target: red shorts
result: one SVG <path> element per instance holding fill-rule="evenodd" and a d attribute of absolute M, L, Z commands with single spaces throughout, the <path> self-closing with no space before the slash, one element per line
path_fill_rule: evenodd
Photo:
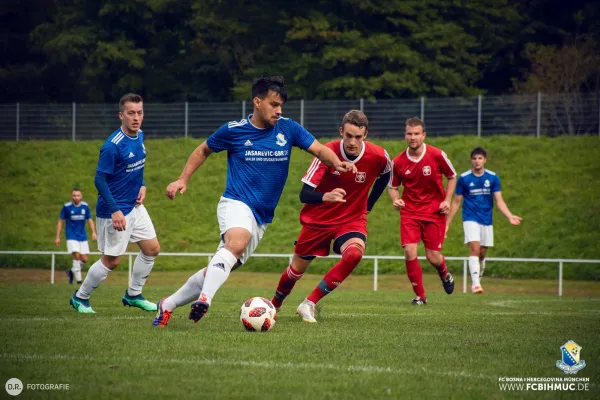
<path fill-rule="evenodd" d="M 294 251 L 296 255 L 303 257 L 310 256 L 317 256 L 322 257 L 330 255 L 331 241 L 334 241 L 344 235 L 354 233 L 359 234 L 353 237 L 360 237 L 362 234 L 366 240 L 367 235 L 366 222 L 361 221 L 357 221 L 341 225 L 326 227 L 303 226 L 296 243 Z M 334 253 L 340 254 L 340 250 L 334 244 Z"/>
<path fill-rule="evenodd" d="M 441 251 L 444 241 L 446 224 L 445 220 L 437 221 L 428 221 L 403 217 L 401 217 L 400 225 L 401 237 L 401 243 L 402 247 L 408 244 L 415 244 L 423 241 L 425 249 L 436 251 Z"/>

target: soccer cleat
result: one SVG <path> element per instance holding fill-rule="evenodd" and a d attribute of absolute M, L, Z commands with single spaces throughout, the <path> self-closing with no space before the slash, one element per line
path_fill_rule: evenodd
<path fill-rule="evenodd" d="M 168 322 L 172 315 L 172 311 L 164 310 L 162 306 L 163 301 L 167 298 L 165 297 L 158 302 L 157 307 L 157 315 L 152 324 L 154 326 L 164 327 L 167 326 Z"/>
<path fill-rule="evenodd" d="M 68 277 L 69 284 L 73 284 L 74 278 L 74 274 L 70 269 L 66 271 L 66 273 Z"/>
<path fill-rule="evenodd" d="M 157 311 L 157 304 L 149 301 L 144 298 L 141 294 L 134 296 L 130 296 L 126 290 L 124 297 L 122 298 L 122 302 L 124 306 L 132 307 L 136 307 L 141 309 L 145 311 Z"/>
<path fill-rule="evenodd" d="M 301 317 L 304 322 L 313 323 L 317 322 L 314 317 L 315 309 L 315 303 L 307 299 L 306 299 L 298 306 L 296 314 Z"/>
<path fill-rule="evenodd" d="M 452 294 L 454 290 L 454 281 L 453 277 L 450 272 L 448 272 L 445 278 L 441 279 L 442 281 L 443 286 L 447 294 Z"/>
<path fill-rule="evenodd" d="M 483 294 L 484 292 L 483 288 L 479 285 L 477 285 L 472 287 L 472 292 L 476 294 Z"/>
<path fill-rule="evenodd" d="M 90 304 L 89 299 L 82 299 L 76 296 L 77 291 L 75 291 L 75 292 L 70 299 L 70 305 L 74 308 L 80 313 L 83 313 L 92 314 L 96 312 L 92 309 Z"/>
<path fill-rule="evenodd" d="M 414 298 L 411 303 L 413 305 L 426 305 L 427 303 L 426 299 L 421 298 L 418 296 Z"/>
<path fill-rule="evenodd" d="M 202 318 L 204 317 L 207 312 L 210 305 L 205 301 L 199 299 L 191 304 L 191 310 L 189 315 L 189 319 L 194 321 L 196 323 Z"/>

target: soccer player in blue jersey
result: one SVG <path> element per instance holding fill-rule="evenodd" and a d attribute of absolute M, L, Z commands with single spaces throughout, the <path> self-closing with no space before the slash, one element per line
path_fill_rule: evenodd
<path fill-rule="evenodd" d="M 82 193 L 79 188 L 73 188 L 71 193 L 72 201 L 65 203 L 61 210 L 60 217 L 57 224 L 55 243 L 58 248 L 59 245 L 63 221 L 65 221 L 65 230 L 68 252 L 72 254 L 73 258 L 72 268 L 67 271 L 69 279 L 69 284 L 73 284 L 74 277 L 79 285 L 82 283 L 82 265 L 88 261 L 89 248 L 85 226 L 87 221 L 92 232 L 92 240 L 96 240 L 96 232 L 94 224 L 88 204 L 82 200 Z"/>
<path fill-rule="evenodd" d="M 80 289 L 71 298 L 70 303 L 79 313 L 94 313 L 89 301 L 90 295 L 106 278 L 110 272 L 119 265 L 121 255 L 125 253 L 129 242 L 137 243 L 141 250 L 134 262 L 130 286 L 125 292 L 122 302 L 124 306 L 136 307 L 148 311 L 156 311 L 156 304 L 145 299 L 142 295 L 142 289 L 154 265 L 154 261 L 160 250 L 154 227 L 147 211 L 143 204 L 146 192 L 143 174 L 146 158 L 146 149 L 144 145 L 144 135 L 140 128 L 143 120 L 143 101 L 141 96 L 134 94 L 127 94 L 121 98 L 119 103 L 122 126 L 109 137 L 101 148 L 95 179 L 95 185 L 99 193 L 96 209 L 98 234 L 98 246 L 103 255 L 100 260 L 92 265 Z"/>
<path fill-rule="evenodd" d="M 518 225 L 523 221 L 521 217 L 512 214 L 502 197 L 499 177 L 493 172 L 484 168 L 487 160 L 487 153 L 483 148 L 477 147 L 471 153 L 472 168 L 460 175 L 455 191 L 455 197 L 452 203 L 447 219 L 446 232 L 460 206 L 464 197 L 464 202 L 462 214 L 465 243 L 469 248 L 469 259 L 468 263 L 472 281 L 472 292 L 480 295 L 484 292 L 479 279 L 483 273 L 485 266 L 484 262 L 488 247 L 492 247 L 494 242 L 492 220 L 492 209 L 495 201 L 499 210 L 509 221 L 513 225 Z"/>
<path fill-rule="evenodd" d="M 334 167 L 340 172 L 356 173 L 356 168 L 352 163 L 340 161 L 333 151 L 322 145 L 299 124 L 282 116 L 282 107 L 288 98 L 282 77 L 262 77 L 255 80 L 252 86 L 253 114 L 242 120 L 224 124 L 192 153 L 178 179 L 167 186 L 166 195 L 172 200 L 178 191 L 183 194 L 192 175 L 205 161 L 210 154 L 226 150 L 228 154 L 227 186 L 217 206 L 217 217 L 221 234 L 221 240 L 216 253 L 207 266 L 193 275 L 176 293 L 161 300 L 158 304 L 158 314 L 153 323 L 154 326 L 166 326 L 175 308 L 192 302 L 189 318 L 197 323 L 206 313 L 216 292 L 227 279 L 232 269 L 242 265 L 255 250 L 273 216 L 288 174 L 292 145 L 309 152 L 326 164 Z"/>

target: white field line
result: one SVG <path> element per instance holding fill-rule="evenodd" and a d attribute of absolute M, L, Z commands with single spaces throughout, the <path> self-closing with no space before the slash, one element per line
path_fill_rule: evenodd
<path fill-rule="evenodd" d="M 338 372 L 354 372 L 370 374 L 421 375 L 447 376 L 453 378 L 497 380 L 497 377 L 460 371 L 442 370 L 434 370 L 417 366 L 409 368 L 398 368 L 364 365 L 344 365 L 313 363 L 254 361 L 197 358 L 189 359 L 166 359 L 159 357 L 136 356 L 135 358 L 125 357 L 112 357 L 105 359 L 89 356 L 77 356 L 65 354 L 46 355 L 22 353 L 0 353 L 0 358 L 6 360 L 11 359 L 31 361 L 46 361 L 79 360 L 97 362 L 106 362 L 122 364 L 134 364 L 141 361 L 150 362 L 191 365 L 195 366 L 204 365 L 235 367 L 254 367 L 272 369 L 305 369 L 310 371 L 321 370 L 326 370 Z"/>

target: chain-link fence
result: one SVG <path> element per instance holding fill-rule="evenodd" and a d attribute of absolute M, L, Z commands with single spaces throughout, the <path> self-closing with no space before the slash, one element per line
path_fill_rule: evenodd
<path fill-rule="evenodd" d="M 294 119 L 317 137 L 335 136 L 344 113 L 351 109 L 359 109 L 365 112 L 370 122 L 370 136 L 375 137 L 390 137 L 403 135 L 405 118 L 419 115 L 425 122 L 429 136 L 446 136 L 458 134 L 485 136 L 497 134 L 514 134 L 544 136 L 600 134 L 600 93 L 560 94 L 547 95 L 540 93 L 535 95 L 478 96 L 472 97 L 369 100 L 364 99 L 315 101 L 294 100 L 284 104 L 284 116 Z M 0 104 L 0 140 L 57 139 L 81 140 L 88 139 L 103 139 L 120 125 L 117 104 L 74 103 L 70 104 Z M 248 101 L 236 102 L 174 103 L 145 103 L 145 114 L 142 128 L 148 137 L 207 137 L 225 122 L 242 119 L 252 112 L 252 103 Z"/>

